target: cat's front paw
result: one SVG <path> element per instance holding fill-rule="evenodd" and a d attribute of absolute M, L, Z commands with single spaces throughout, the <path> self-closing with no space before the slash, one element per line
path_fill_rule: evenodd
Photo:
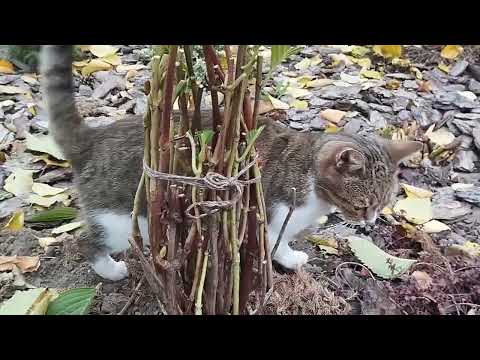
<path fill-rule="evenodd" d="M 301 267 L 306 264 L 307 264 L 308 260 L 308 256 L 305 252 L 293 250 L 287 252 L 275 257 L 274 261 L 275 260 L 281 265 L 288 269 L 295 270 Z"/>
<path fill-rule="evenodd" d="M 113 281 L 118 281 L 128 277 L 128 270 L 125 261 L 117 261 L 113 260 L 110 256 L 100 257 L 95 263 L 91 264 L 93 268 L 96 273 L 103 278 Z"/>

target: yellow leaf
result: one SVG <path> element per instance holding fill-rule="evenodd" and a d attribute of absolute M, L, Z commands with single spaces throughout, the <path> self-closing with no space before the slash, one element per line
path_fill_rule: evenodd
<path fill-rule="evenodd" d="M 431 220 L 433 216 L 432 211 L 430 198 L 413 198 L 409 197 L 402 200 L 400 200 L 396 203 L 393 209 L 396 214 L 404 217 L 408 221 L 414 224 L 423 224 Z"/>
<path fill-rule="evenodd" d="M 303 75 L 305 76 L 301 76 L 297 78 L 296 77 L 296 82 L 302 87 L 306 87 L 308 83 L 312 81 L 313 79 L 313 77 L 308 75 Z"/>
<path fill-rule="evenodd" d="M 362 71 L 360 71 L 360 75 L 366 78 L 375 79 L 379 80 L 380 78 L 381 80 L 382 76 L 380 72 L 374 70 L 370 70 L 362 69 Z"/>
<path fill-rule="evenodd" d="M 90 45 L 89 49 L 92 54 L 99 58 L 103 58 L 114 54 L 118 51 L 118 49 L 110 45 Z"/>
<path fill-rule="evenodd" d="M 419 69 L 415 67 L 411 67 L 410 70 L 410 72 L 413 72 L 415 76 L 418 80 L 422 80 L 423 79 L 423 75 Z"/>
<path fill-rule="evenodd" d="M 306 70 L 311 64 L 311 60 L 309 58 L 305 58 L 298 63 L 294 65 L 295 69 L 300 70 Z"/>
<path fill-rule="evenodd" d="M 133 77 L 136 77 L 134 76 L 138 75 L 138 71 L 134 70 L 130 70 L 126 73 L 125 78 L 126 82 L 127 81 Z"/>
<path fill-rule="evenodd" d="M 33 183 L 33 179 L 32 177 L 33 171 L 29 170 L 26 170 L 18 168 L 8 177 L 5 181 L 4 189 L 9 192 L 15 195 L 15 196 L 19 196 L 30 192 L 32 188 Z"/>
<path fill-rule="evenodd" d="M 312 93 L 308 90 L 294 87 L 289 86 L 286 90 L 287 94 L 288 94 L 295 98 L 304 97 L 309 95 Z"/>
<path fill-rule="evenodd" d="M 468 241 L 464 243 L 463 246 L 471 255 L 476 256 L 480 256 L 480 245 L 476 243 Z"/>
<path fill-rule="evenodd" d="M 355 44 L 351 49 L 351 54 L 355 57 L 360 58 L 364 56 L 370 52 L 371 51 L 369 48 L 361 46 L 357 46 Z"/>
<path fill-rule="evenodd" d="M 291 107 L 289 105 L 275 98 L 270 95 L 268 95 L 268 97 L 274 109 L 279 110 L 287 110 Z"/>
<path fill-rule="evenodd" d="M 107 56 L 106 56 L 101 59 L 102 60 L 114 66 L 120 65 L 121 63 L 121 59 L 118 54 L 112 54 Z"/>
<path fill-rule="evenodd" d="M 52 234 L 59 234 L 71 231 L 80 227 L 83 225 L 83 221 L 77 221 L 79 222 L 74 222 L 63 225 L 53 229 L 52 232 Z"/>
<path fill-rule="evenodd" d="M 319 225 L 324 225 L 328 220 L 328 216 L 324 216 L 326 215 L 319 217 L 316 222 Z"/>
<path fill-rule="evenodd" d="M 87 76 L 95 72 L 107 70 L 110 70 L 112 67 L 112 65 L 99 59 L 92 59 L 86 66 L 82 68 L 82 76 L 86 77 Z"/>
<path fill-rule="evenodd" d="M 430 191 L 410 185 L 402 183 L 403 184 L 400 184 L 404 190 L 408 198 L 416 198 L 418 199 L 421 198 L 426 198 L 430 199 L 433 195 L 434 194 Z"/>
<path fill-rule="evenodd" d="M 435 220 L 432 220 L 422 225 L 421 226 L 421 230 L 422 230 L 427 233 L 438 233 L 443 231 L 450 230 L 450 227 L 443 223 L 439 221 Z"/>
<path fill-rule="evenodd" d="M 387 88 L 391 90 L 395 90 L 399 88 L 401 84 L 399 80 L 395 79 L 394 79 L 387 81 L 386 88 Z"/>
<path fill-rule="evenodd" d="M 326 109 L 322 111 L 321 110 L 320 114 L 322 118 L 326 120 L 335 124 L 337 124 L 343 119 L 346 114 L 346 112 L 340 110 L 332 109 Z"/>
<path fill-rule="evenodd" d="M 393 66 L 394 65 L 405 68 L 410 66 L 410 61 L 408 59 L 394 58 L 393 58 L 391 62 Z"/>
<path fill-rule="evenodd" d="M 72 65 L 76 67 L 82 67 L 86 66 L 89 62 L 91 60 L 81 60 L 83 61 L 78 61 L 72 62 Z"/>
<path fill-rule="evenodd" d="M 314 79 L 316 80 L 309 81 L 306 85 L 307 88 L 316 88 L 325 86 L 329 85 L 333 83 L 333 80 L 329 79 Z"/>
<path fill-rule="evenodd" d="M 86 52 L 89 51 L 91 45 L 78 45 L 78 47 L 82 52 Z"/>
<path fill-rule="evenodd" d="M 39 205 L 47 208 L 51 206 L 57 202 L 63 202 L 67 200 L 69 195 L 65 194 L 61 194 L 45 197 L 47 196 L 40 196 L 36 194 L 31 194 L 27 200 L 28 203 Z"/>
<path fill-rule="evenodd" d="M 65 168 L 70 167 L 70 163 L 67 161 L 59 161 L 50 159 L 49 155 L 47 154 L 43 154 L 39 156 L 36 156 L 33 161 L 34 162 L 43 161 L 47 165 L 55 166 Z"/>
<path fill-rule="evenodd" d="M 39 135 L 35 136 L 28 133 L 26 135 L 26 141 L 27 149 L 34 151 L 50 154 L 54 157 L 59 160 L 65 160 L 65 157 L 60 149 L 55 142 L 52 136 L 48 135 Z"/>
<path fill-rule="evenodd" d="M 37 194 L 41 196 L 51 196 L 59 194 L 68 189 L 66 188 L 56 188 L 51 186 L 47 184 L 39 183 L 34 183 L 32 187 L 32 191 Z"/>
<path fill-rule="evenodd" d="M 13 74 L 15 73 L 13 64 L 10 62 L 6 60 L 2 59 L 0 59 L 0 73 L 7 74 Z"/>
<path fill-rule="evenodd" d="M 311 66 L 315 66 L 322 62 L 323 61 L 321 57 L 319 56 L 321 55 L 315 55 L 314 57 L 310 58 L 310 62 Z"/>
<path fill-rule="evenodd" d="M 369 69 L 371 66 L 371 62 L 370 58 L 360 58 L 358 59 L 353 57 L 349 57 L 349 58 L 352 62 L 357 64 L 363 69 Z"/>
<path fill-rule="evenodd" d="M 334 68 L 342 62 L 344 62 L 345 65 L 348 66 L 353 64 L 353 60 L 352 60 L 344 54 L 331 54 L 329 55 L 332 60 L 332 64 Z"/>
<path fill-rule="evenodd" d="M 22 273 L 32 272 L 38 269 L 40 265 L 40 258 L 37 256 L 0 256 L 0 271 L 12 271 L 15 266 L 19 268 Z"/>
<path fill-rule="evenodd" d="M 461 46 L 457 45 L 446 45 L 442 50 L 440 55 L 444 58 L 449 59 L 454 59 L 458 57 L 463 51 L 463 49 Z"/>
<path fill-rule="evenodd" d="M 304 110 L 308 109 L 308 103 L 309 102 L 300 100 L 296 100 L 291 104 L 295 109 Z"/>
<path fill-rule="evenodd" d="M 328 123 L 326 127 L 325 128 L 324 133 L 330 134 L 334 134 L 339 132 L 340 130 L 341 129 L 334 124 Z"/>
<path fill-rule="evenodd" d="M 438 68 L 444 72 L 448 74 L 450 70 L 450 67 L 447 65 L 443 63 L 442 63 L 438 65 Z"/>
<path fill-rule="evenodd" d="M 386 215 L 392 215 L 393 213 L 392 209 L 388 207 L 386 207 L 382 209 L 381 214 Z"/>
<path fill-rule="evenodd" d="M 386 58 L 397 58 L 401 57 L 402 53 L 402 46 L 400 45 L 376 45 L 372 48 L 376 54 Z"/>
<path fill-rule="evenodd" d="M 20 212 L 17 212 L 10 218 L 8 222 L 4 227 L 4 229 L 14 232 L 17 232 L 23 229 L 24 223 L 24 215 L 23 211 L 18 211 Z"/>

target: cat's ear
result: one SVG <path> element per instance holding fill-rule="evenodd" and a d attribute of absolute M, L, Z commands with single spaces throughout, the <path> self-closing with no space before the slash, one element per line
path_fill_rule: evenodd
<path fill-rule="evenodd" d="M 338 169 L 350 172 L 355 172 L 364 169 L 365 165 L 365 159 L 363 154 L 359 151 L 355 149 L 349 147 L 346 147 L 339 149 L 335 157 L 336 161 L 336 166 Z"/>
<path fill-rule="evenodd" d="M 421 150 L 423 146 L 422 142 L 417 141 L 399 142 L 393 141 L 389 141 L 386 145 L 386 149 L 392 160 L 396 163 L 398 163 L 408 158 L 417 152 Z"/>

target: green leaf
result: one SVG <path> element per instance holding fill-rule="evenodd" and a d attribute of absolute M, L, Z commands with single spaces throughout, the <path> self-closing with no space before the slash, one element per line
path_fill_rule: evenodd
<path fill-rule="evenodd" d="M 59 221 L 72 220 L 76 218 L 78 214 L 78 210 L 74 208 L 68 207 L 61 207 L 50 210 L 42 211 L 28 217 L 25 222 L 35 223 L 48 222 L 54 222 Z"/>
<path fill-rule="evenodd" d="M 247 146 L 256 141 L 259 136 L 265 127 L 263 124 L 262 126 L 256 129 L 249 131 L 246 137 L 247 145 Z"/>
<path fill-rule="evenodd" d="M 73 289 L 63 292 L 53 301 L 49 305 L 47 311 L 47 315 L 85 315 L 88 311 L 96 292 L 96 288 L 76 288 L 78 289 Z"/>
<path fill-rule="evenodd" d="M 395 257 L 385 252 L 379 248 L 372 242 L 364 238 L 353 236 L 349 236 L 347 239 L 348 243 L 354 254 L 358 259 L 374 273 L 379 276 L 386 279 L 394 279 L 407 271 L 416 261 L 414 260 Z"/>
<path fill-rule="evenodd" d="M 209 129 L 205 129 L 198 133 L 198 135 L 200 140 L 200 144 L 201 148 L 202 148 L 206 147 L 204 146 L 210 144 L 213 138 L 214 133 L 213 130 Z"/>
<path fill-rule="evenodd" d="M 271 71 L 284 60 L 290 56 L 298 52 L 301 48 L 299 47 L 293 47 L 289 45 L 272 45 L 271 50 L 271 63 L 270 65 Z"/>

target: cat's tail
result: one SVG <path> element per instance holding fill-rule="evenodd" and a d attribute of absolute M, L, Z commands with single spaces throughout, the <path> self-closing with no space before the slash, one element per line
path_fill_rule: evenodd
<path fill-rule="evenodd" d="M 40 69 L 42 77 L 43 96 L 49 119 L 49 130 L 53 135 L 55 141 L 60 147 L 66 157 L 71 160 L 77 151 L 77 147 L 78 141 L 83 124 L 83 120 L 77 110 L 75 103 L 73 89 L 72 63 L 73 57 L 73 49 L 72 45 L 47 45 L 42 47 Z"/>

